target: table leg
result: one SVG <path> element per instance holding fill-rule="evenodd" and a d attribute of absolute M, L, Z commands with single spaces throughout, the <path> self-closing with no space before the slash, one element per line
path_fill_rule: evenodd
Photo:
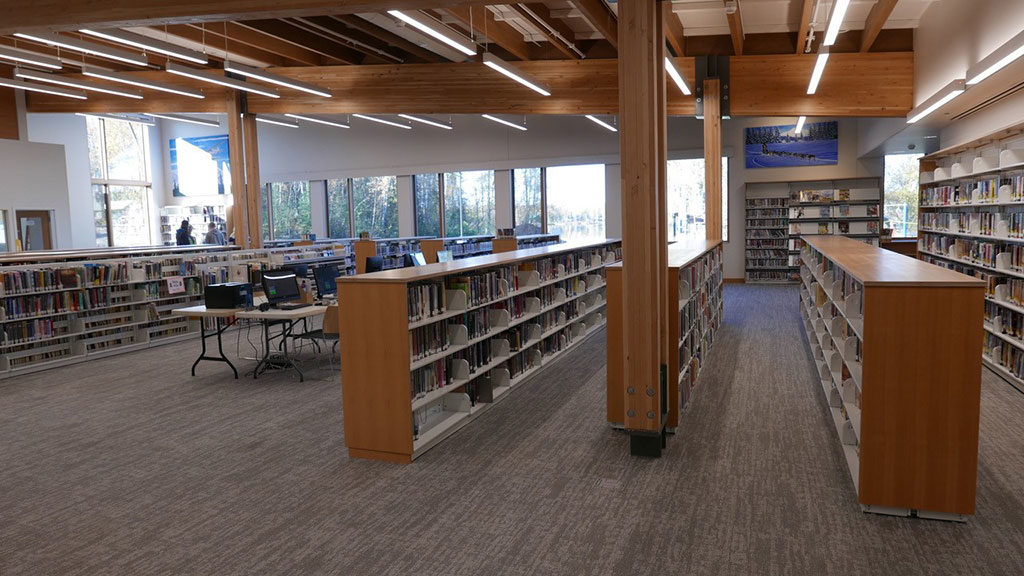
<path fill-rule="evenodd" d="M 201 353 L 191 367 L 191 373 L 193 377 L 196 375 L 196 369 L 199 363 L 204 360 L 208 361 L 223 362 L 227 364 L 232 370 L 234 374 L 234 378 L 238 379 L 238 373 L 236 368 L 230 360 L 225 355 L 223 349 L 222 336 L 226 329 L 234 323 L 234 319 L 227 319 L 215 317 L 216 329 L 211 332 L 206 329 L 205 323 L 201 318 Z M 207 339 L 216 336 L 219 356 L 212 356 L 208 355 L 207 344 Z"/>

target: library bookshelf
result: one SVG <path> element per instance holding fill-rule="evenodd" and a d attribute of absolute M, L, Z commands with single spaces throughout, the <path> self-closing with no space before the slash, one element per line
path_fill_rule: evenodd
<path fill-rule="evenodd" d="M 983 363 L 1018 390 L 1024 391 L 1024 137 L 1017 133 L 1015 143 L 983 141 L 922 158 L 922 165 L 934 163 L 934 169 L 921 172 L 918 232 L 918 258 L 978 278 L 986 284 Z"/>
<path fill-rule="evenodd" d="M 801 272 L 800 301 L 804 326 L 817 374 L 863 511 L 963 521 L 974 512 L 977 472 L 984 283 L 979 280 L 855 240 L 832 236 L 804 236 Z"/>
<path fill-rule="evenodd" d="M 408 463 L 479 416 L 530 376 L 599 329 L 605 322 L 605 266 L 622 258 L 620 240 L 571 243 L 462 259 L 458 261 L 338 278 L 338 287 L 342 385 L 345 437 L 350 456 Z M 395 349 L 399 342 L 408 342 L 408 350 Z"/>
<path fill-rule="evenodd" d="M 802 246 L 800 237 L 806 234 L 847 236 L 878 246 L 882 223 L 881 190 L 879 178 L 851 178 L 847 179 L 748 183 L 745 188 L 747 231 L 745 235 L 746 282 L 783 283 L 799 281 L 800 253 Z"/>
<path fill-rule="evenodd" d="M 453 259 L 459 259 L 488 254 L 492 253 L 492 242 L 495 236 L 489 235 L 481 235 L 477 236 L 451 237 L 442 238 L 420 240 L 420 250 L 424 255 L 427 264 L 437 263 L 437 252 L 446 250 L 451 252 Z"/>
<path fill-rule="evenodd" d="M 404 256 L 409 253 L 421 251 L 421 241 L 433 238 L 428 236 L 422 237 L 407 237 L 380 239 L 357 239 L 353 241 L 353 253 L 355 257 L 355 265 L 356 273 L 361 274 L 365 273 L 366 263 L 366 258 L 378 256 L 383 257 L 383 266 L 385 270 L 402 268 Z"/>
<path fill-rule="evenodd" d="M 494 254 L 524 249 L 535 248 L 556 244 L 561 241 L 559 234 L 533 234 L 511 237 L 503 237 L 495 238 L 492 243 L 492 250 Z"/>
<path fill-rule="evenodd" d="M 702 368 L 722 321 L 723 297 L 722 242 L 718 240 L 700 240 L 673 244 L 668 247 L 668 292 L 670 316 L 668 332 L 678 339 L 671 347 L 668 370 L 668 400 L 669 412 L 666 424 L 670 431 L 678 426 L 681 411 L 688 405 Z M 622 263 L 610 265 L 607 269 L 607 383 L 606 418 L 613 427 L 622 429 L 625 419 L 625 389 L 623 364 L 624 360 L 623 342 Z"/>

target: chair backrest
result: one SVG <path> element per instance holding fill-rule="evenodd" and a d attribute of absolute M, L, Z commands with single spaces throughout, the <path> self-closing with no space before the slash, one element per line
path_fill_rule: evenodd
<path fill-rule="evenodd" d="M 339 334 L 339 324 L 338 305 L 334 304 L 327 307 L 323 321 L 323 334 Z"/>

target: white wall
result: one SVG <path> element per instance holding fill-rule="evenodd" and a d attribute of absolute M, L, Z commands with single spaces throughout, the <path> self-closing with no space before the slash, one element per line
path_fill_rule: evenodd
<path fill-rule="evenodd" d="M 86 121 L 84 117 L 68 114 L 29 114 L 27 119 L 28 127 L 28 139 L 33 142 L 63 145 L 64 163 L 60 172 L 66 176 L 64 182 L 54 194 L 63 194 L 71 212 L 59 221 L 58 227 L 67 229 L 68 241 L 62 248 L 87 248 L 95 246 L 95 227 L 93 219 L 93 205 Z M 50 196 L 50 191 L 39 188 L 39 192 L 45 196 Z"/>
<path fill-rule="evenodd" d="M 61 250 L 72 247 L 71 211 L 68 192 L 68 180 L 64 147 L 59 145 L 0 139 L 0 208 L 7 211 L 6 225 L 12 250 L 16 236 L 14 210 L 52 210 L 54 219 L 51 224 L 55 238 L 55 247 Z"/>

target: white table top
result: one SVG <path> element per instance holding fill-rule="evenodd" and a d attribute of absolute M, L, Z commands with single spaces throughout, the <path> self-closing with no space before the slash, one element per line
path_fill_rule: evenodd
<path fill-rule="evenodd" d="M 171 310 L 171 315 L 180 316 L 204 318 L 208 317 L 219 318 L 225 318 L 235 316 L 245 310 L 240 308 L 216 309 L 209 309 L 204 305 L 193 306 Z"/>
<path fill-rule="evenodd" d="M 257 309 L 247 311 L 243 310 L 237 311 L 234 315 L 239 318 L 255 320 L 294 320 L 325 315 L 328 306 L 318 305 L 311 305 L 306 307 L 289 310 L 283 310 L 272 308 L 266 311 L 261 311 Z"/>

